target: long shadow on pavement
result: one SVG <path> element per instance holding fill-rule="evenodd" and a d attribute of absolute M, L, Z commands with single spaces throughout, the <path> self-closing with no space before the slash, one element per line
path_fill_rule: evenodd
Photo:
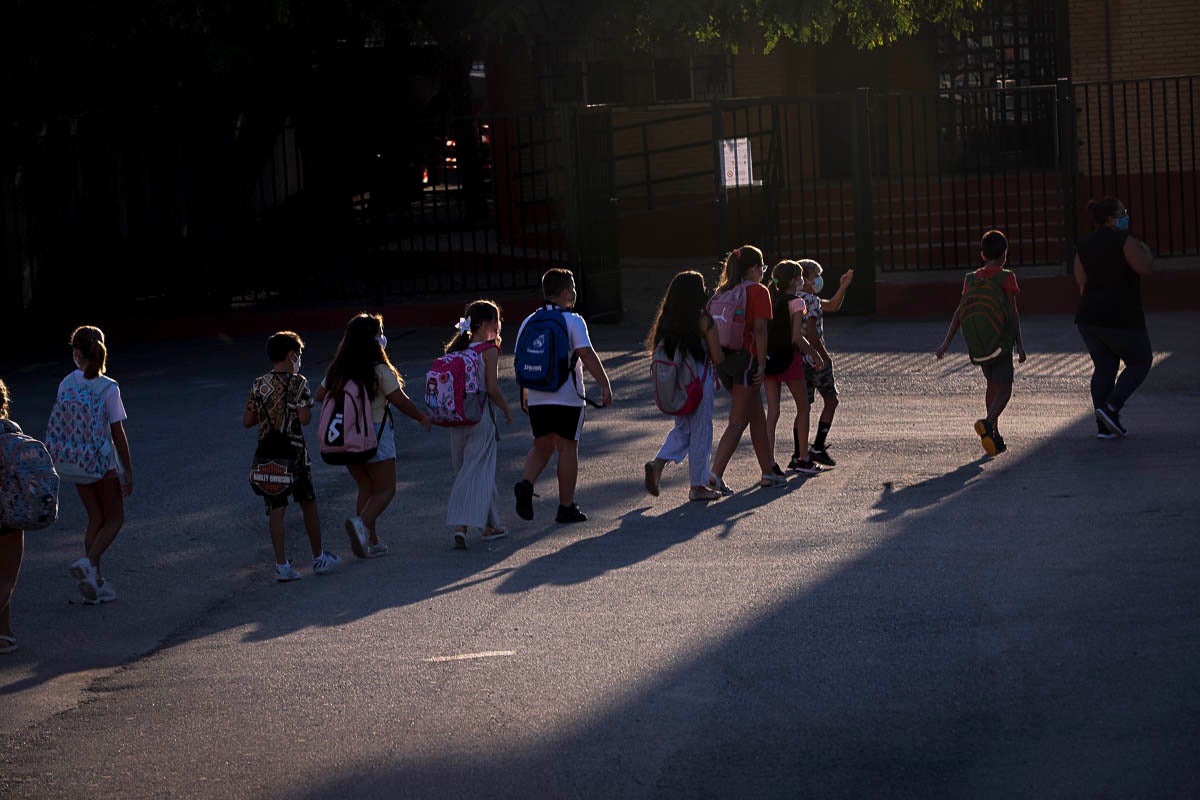
<path fill-rule="evenodd" d="M 472 757 L 472 749 L 387 764 L 348 764 L 345 775 L 313 787 L 308 797 L 469 796 L 484 791 L 494 797 L 873 797 L 1194 796 L 1200 775 L 1200 545 L 1190 524 L 1200 509 L 1189 478 L 1196 476 L 1195 450 L 1182 444 L 1178 425 L 1152 422 L 1136 438 L 1116 444 L 1095 441 L 1084 417 L 1037 450 L 985 470 L 975 461 L 914 491 L 883 489 L 874 522 L 898 529 L 874 548 L 817 584 L 804 586 L 761 617 L 747 620 L 717 646 L 686 654 L 683 664 L 629 688 L 598 718 L 579 719 L 575 726 L 528 748 Z M 506 578 L 517 589 L 552 579 L 554 570 L 585 579 L 591 569 L 553 555 L 528 578 Z M 641 555 L 672 546 L 672 533 L 659 544 L 639 544 Z M 579 543 L 577 557 L 607 543 Z M 1196 438 L 1193 422 L 1181 438 Z"/>

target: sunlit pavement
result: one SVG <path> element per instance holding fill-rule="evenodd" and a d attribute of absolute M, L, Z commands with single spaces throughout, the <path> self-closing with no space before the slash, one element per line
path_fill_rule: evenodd
<path fill-rule="evenodd" d="M 556 526 L 554 476 L 542 476 L 531 524 L 515 518 L 511 492 L 530 440 L 524 416 L 503 432 L 498 488 L 511 537 L 455 552 L 442 521 L 450 476 L 447 433 L 398 422 L 399 492 L 380 529 L 392 553 L 370 562 L 353 559 L 342 526 L 354 489 L 345 471 L 317 464 L 315 477 L 328 548 L 344 558 L 335 574 L 312 577 L 298 509 L 289 512 L 289 553 L 306 577 L 288 585 L 273 582 L 265 515 L 244 481 L 255 437 L 239 425 L 246 392 L 262 364 L 262 338 L 113 347 L 111 369 L 125 395 L 138 481 L 124 530 L 102 565 L 120 599 L 103 607 L 76 606 L 67 567 L 78 555 L 83 509 L 68 487 L 58 525 L 26 536 L 27 558 L 13 607 L 21 651 L 0 658 L 0 796 L 7 797 L 1147 797 L 1200 795 L 1200 542 L 1197 537 L 1200 426 L 1200 314 L 1151 316 L 1157 366 L 1124 414 L 1129 439 L 1098 442 L 1087 398 L 1088 362 L 1068 317 L 1026 318 L 1029 351 L 1001 426 L 1010 452 L 986 460 L 971 425 L 981 413 L 983 382 L 958 345 L 944 363 L 932 358 L 946 323 L 829 320 L 842 403 L 830 441 L 837 468 L 779 490 L 758 490 L 748 436 L 725 477 L 738 493 L 708 506 L 687 501 L 686 467 L 668 467 L 658 499 L 644 494 L 641 471 L 670 426 L 651 404 L 640 326 L 592 328 L 617 390 L 615 408 L 587 413 L 578 500 L 589 522 Z M 14 418 L 37 434 L 69 361 L 25 364 L 7 357 L 0 372 L 15 394 Z M 443 331 L 404 332 L 393 320 L 390 350 L 416 393 Z M 304 370 L 314 385 L 331 357 L 335 334 L 308 336 Z M 786 422 L 781 424 L 779 460 L 790 455 Z"/>

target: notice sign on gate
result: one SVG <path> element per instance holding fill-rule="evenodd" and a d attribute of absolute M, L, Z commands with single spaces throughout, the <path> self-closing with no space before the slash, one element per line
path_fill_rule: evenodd
<path fill-rule="evenodd" d="M 723 187 L 754 185 L 752 171 L 752 164 L 750 140 L 748 137 L 721 139 L 722 163 L 722 183 Z"/>

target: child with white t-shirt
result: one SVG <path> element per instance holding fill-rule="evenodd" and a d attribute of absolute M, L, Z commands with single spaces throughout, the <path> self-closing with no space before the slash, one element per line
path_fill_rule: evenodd
<path fill-rule="evenodd" d="M 85 602 L 92 605 L 116 600 L 115 586 L 100 575 L 100 559 L 113 543 L 124 522 L 124 498 L 133 493 L 133 472 L 129 444 L 123 424 L 127 417 L 117 382 L 105 375 L 107 352 L 103 331 L 93 326 L 80 326 L 72 334 L 70 344 L 76 369 L 60 383 L 47 438 L 48 446 L 58 462 L 54 440 L 55 420 L 64 414 L 73 415 L 90 406 L 88 402 L 71 402 L 71 410 L 64 410 L 69 397 L 87 398 L 89 394 L 99 396 L 99 402 L 90 404 L 100 409 L 105 437 L 111 436 L 111 441 L 102 442 L 104 463 L 99 464 L 100 478 L 70 476 L 61 464 L 60 471 L 66 479 L 75 481 L 78 493 L 87 513 L 88 520 L 84 535 L 85 555 L 71 565 L 71 573 Z M 93 427 L 97 420 L 73 420 L 74 431 Z"/>
<path fill-rule="evenodd" d="M 588 518 L 577 506 L 574 498 L 578 474 L 578 442 L 583 428 L 585 397 L 583 390 L 583 372 L 584 368 L 601 386 L 600 407 L 608 406 L 613 401 L 611 384 L 603 366 L 590 341 L 586 324 L 582 317 L 570 311 L 578 300 L 573 273 L 565 269 L 551 269 L 542 276 L 542 294 L 546 304 L 543 308 L 561 311 L 567 334 L 571 359 L 571 376 L 554 392 L 522 388 L 521 407 L 528 414 L 534 441 L 526 459 L 521 480 L 515 484 L 516 512 L 522 519 L 533 520 L 534 483 L 554 454 L 558 454 L 557 472 L 559 492 L 559 505 L 555 520 L 560 523 L 582 522 Z M 518 348 L 526 326 L 535 315 L 530 315 L 523 322 L 517 336 Z"/>

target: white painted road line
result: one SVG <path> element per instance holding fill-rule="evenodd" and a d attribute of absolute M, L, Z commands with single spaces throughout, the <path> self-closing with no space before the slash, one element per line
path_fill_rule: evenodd
<path fill-rule="evenodd" d="M 483 651 L 485 652 L 472 653 L 448 656 L 441 656 L 426 658 L 422 661 L 431 663 L 436 662 L 444 662 L 487 658 L 512 656 L 516 654 L 516 651 Z"/>

